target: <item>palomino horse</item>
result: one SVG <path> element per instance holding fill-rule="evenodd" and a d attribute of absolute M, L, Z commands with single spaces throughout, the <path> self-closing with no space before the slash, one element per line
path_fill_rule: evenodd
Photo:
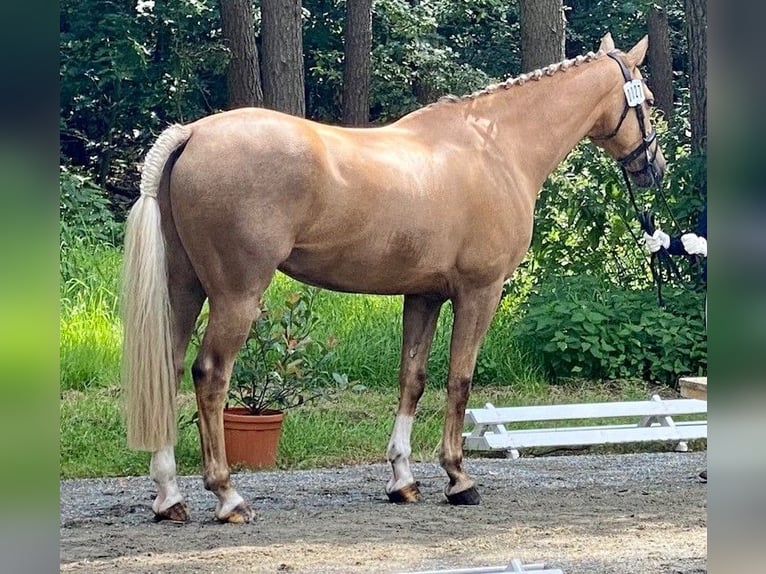
<path fill-rule="evenodd" d="M 394 473 L 385 489 L 391 501 L 410 502 L 421 498 L 409 462 L 412 421 L 426 381 L 426 364 L 441 305 L 451 299 L 454 316 L 447 388 L 447 406 L 439 459 L 450 480 L 444 492 L 452 504 L 478 504 L 479 496 L 463 465 L 461 430 L 478 350 L 496 308 L 504 282 L 510 277 L 530 245 L 535 200 L 547 176 L 580 140 L 588 136 L 624 165 L 637 185 L 647 187 L 660 179 L 666 167 L 645 107 L 652 101 L 637 69 L 649 45 L 646 37 L 626 54 L 616 50 L 610 35 L 603 37 L 599 52 L 555 64 L 461 98 L 451 97 L 416 111 L 385 127 L 359 130 L 333 127 L 262 109 L 237 109 L 164 130 L 145 158 L 139 198 L 128 219 L 124 275 L 124 372 L 129 446 L 153 452 L 150 472 L 159 489 L 152 507 L 158 519 L 188 520 L 188 511 L 176 483 L 173 447 L 176 429 L 175 396 L 186 348 L 205 298 L 209 301 L 209 322 L 192 369 L 198 407 L 205 487 L 217 495 L 216 517 L 223 522 L 249 522 L 254 512 L 232 486 L 223 443 L 222 413 L 233 362 L 259 310 L 259 301 L 277 269 L 305 283 L 347 292 L 404 296 L 399 406 L 387 452 Z"/>

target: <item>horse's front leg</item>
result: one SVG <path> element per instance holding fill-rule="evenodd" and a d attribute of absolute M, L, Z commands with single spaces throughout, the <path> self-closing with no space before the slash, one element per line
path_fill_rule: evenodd
<path fill-rule="evenodd" d="M 462 431 L 464 424 L 464 415 L 471 387 L 473 373 L 480 345 L 492 320 L 502 289 L 502 282 L 491 287 L 479 290 L 474 289 L 463 291 L 453 299 L 454 321 L 451 340 L 450 361 L 447 391 L 447 406 L 440 455 L 440 463 L 449 477 L 449 483 L 445 489 L 445 494 L 450 504 L 463 505 L 472 505 L 479 504 L 480 498 L 473 481 L 463 469 Z"/>
<path fill-rule="evenodd" d="M 392 466 L 393 475 L 385 487 L 391 502 L 414 502 L 422 499 L 419 490 L 411 471 L 409 458 L 411 453 L 410 437 L 417 404 L 423 392 L 426 380 L 426 365 L 442 301 L 419 296 L 407 295 L 404 301 L 403 324 L 403 337 L 400 374 L 400 393 L 398 410 L 387 451 L 387 457 Z"/>
<path fill-rule="evenodd" d="M 223 410 L 233 365 L 236 355 L 246 338 L 253 320 L 259 311 L 257 299 L 249 298 L 243 300 L 211 299 L 209 320 L 199 353 L 192 368 L 199 416 L 199 427 L 204 469 L 203 476 L 205 488 L 213 492 L 218 498 L 215 514 L 217 519 L 224 522 L 239 523 L 250 522 L 255 514 L 231 484 L 223 436 Z"/>

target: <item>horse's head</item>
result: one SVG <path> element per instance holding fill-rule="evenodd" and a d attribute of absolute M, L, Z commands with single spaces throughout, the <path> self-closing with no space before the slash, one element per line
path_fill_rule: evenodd
<path fill-rule="evenodd" d="M 601 113 L 589 135 L 592 141 L 602 148 L 621 164 L 635 184 L 642 187 L 649 187 L 660 182 L 664 173 L 666 164 L 650 119 L 649 109 L 653 103 L 653 95 L 644 82 L 638 67 L 643 62 L 648 46 L 648 37 L 644 37 L 626 55 L 615 48 L 611 35 L 607 34 L 601 41 L 600 49 L 610 57 L 609 63 L 614 67 L 609 76 L 614 78 L 614 88 L 602 102 Z"/>

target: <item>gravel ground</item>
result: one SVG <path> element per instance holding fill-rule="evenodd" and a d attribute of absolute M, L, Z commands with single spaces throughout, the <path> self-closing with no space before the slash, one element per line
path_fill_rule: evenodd
<path fill-rule="evenodd" d="M 696 476 L 707 465 L 705 452 L 559 456 L 518 459 L 467 459 L 466 468 L 476 480 L 483 501 L 479 507 L 450 507 L 441 493 L 447 478 L 437 464 L 421 463 L 412 466 L 426 500 L 416 505 L 389 505 L 383 489 L 390 472 L 387 463 L 319 470 L 240 473 L 233 478 L 240 493 L 252 502 L 258 515 L 252 524 L 241 526 L 219 524 L 213 520 L 215 497 L 203 489 L 199 475 L 178 479 L 193 515 L 190 524 L 153 523 L 151 506 L 155 488 L 148 477 L 61 481 L 61 572 L 333 572 L 395 572 L 508 564 L 513 557 L 525 563 L 543 562 L 568 574 L 697 574 L 706 572 L 707 503 L 706 486 Z"/>

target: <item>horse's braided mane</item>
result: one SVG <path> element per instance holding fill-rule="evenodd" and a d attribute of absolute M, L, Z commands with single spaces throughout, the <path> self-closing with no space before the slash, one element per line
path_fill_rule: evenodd
<path fill-rule="evenodd" d="M 494 93 L 502 89 L 508 89 L 513 86 L 518 85 L 522 85 L 528 81 L 533 80 L 537 81 L 544 77 L 553 75 L 560 71 L 564 72 L 574 66 L 579 66 L 584 63 L 590 62 L 602 56 L 605 52 L 601 50 L 595 53 L 591 51 L 584 55 L 580 55 L 572 59 L 566 59 L 560 62 L 511 78 L 499 83 L 493 84 L 467 95 L 457 96 L 450 94 L 442 96 L 434 105 L 443 102 L 457 102 L 474 99 L 481 96 Z"/>

